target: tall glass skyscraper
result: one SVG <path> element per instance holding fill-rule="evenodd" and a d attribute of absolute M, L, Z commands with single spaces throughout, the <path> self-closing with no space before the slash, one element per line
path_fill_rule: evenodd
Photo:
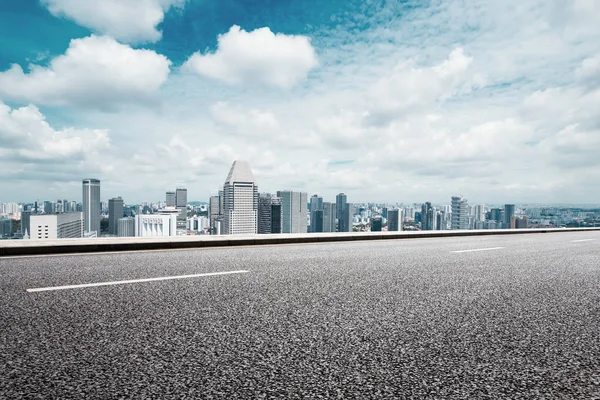
<path fill-rule="evenodd" d="M 96 236 L 100 236 L 101 203 L 100 202 L 100 180 L 90 178 L 82 180 L 83 190 L 82 202 L 84 222 L 84 232 L 96 232 Z"/>
<path fill-rule="evenodd" d="M 307 210 L 308 196 L 306 192 L 282 191 L 278 191 L 276 196 L 282 198 L 282 233 L 306 233 L 308 228 L 307 223 Z"/>
<path fill-rule="evenodd" d="M 109 234 L 117 236 L 118 232 L 118 220 L 124 217 L 124 203 L 122 197 L 115 198 L 109 199 L 108 205 L 109 211 L 109 226 L 108 228 Z"/>

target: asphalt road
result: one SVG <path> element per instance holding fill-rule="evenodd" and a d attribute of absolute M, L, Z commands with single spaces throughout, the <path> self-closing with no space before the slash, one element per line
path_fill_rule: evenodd
<path fill-rule="evenodd" d="M 0 258 L 0 399 L 233 398 L 511 398 L 600 398 L 600 232 L 565 233 L 253 247 L 14 258 Z M 118 281 L 179 277 L 183 275 L 196 276 L 171 279 L 114 283 Z M 103 286 L 59 287 L 99 283 Z M 236 274 L 197 275 L 232 271 Z"/>

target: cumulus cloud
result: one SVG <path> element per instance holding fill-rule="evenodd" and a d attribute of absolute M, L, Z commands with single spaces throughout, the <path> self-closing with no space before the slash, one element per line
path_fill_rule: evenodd
<path fill-rule="evenodd" d="M 72 40 L 65 54 L 54 58 L 47 67 L 33 64 L 29 65 L 29 71 L 25 72 L 19 65 L 13 64 L 9 70 L 0 73 L 0 96 L 15 100 L 40 104 L 61 106 L 65 105 L 94 107 L 113 110 L 123 103 L 147 103 L 153 100 L 156 93 L 169 75 L 171 62 L 165 57 L 150 50 L 137 49 L 121 44 L 108 36 L 92 36 L 84 38 Z"/>
<path fill-rule="evenodd" d="M 45 117 L 36 106 L 32 105 L 15 109 L 11 108 L 0 101 L 0 153 L 4 162 L 8 161 L 20 164 L 74 163 L 85 161 L 88 156 L 101 152 L 109 148 L 110 143 L 107 130 L 98 129 L 76 129 L 71 127 L 60 130 L 56 130 L 48 124 Z M 6 172 L 12 168 L 0 168 Z"/>
<path fill-rule="evenodd" d="M 275 34 L 267 27 L 248 32 L 237 26 L 232 26 L 228 32 L 218 37 L 218 49 L 213 53 L 202 54 L 198 52 L 191 56 L 183 66 L 184 70 L 192 71 L 201 75 L 222 81 L 232 85 L 239 84 L 260 84 L 275 87 L 288 88 L 305 78 L 310 70 L 317 66 L 317 55 L 308 37 L 299 35 L 287 35 L 279 33 Z"/>
<path fill-rule="evenodd" d="M 42 4 L 55 16 L 67 18 L 100 34 L 110 35 L 123 42 L 134 43 L 155 42 L 161 39 L 162 33 L 156 28 L 163 20 L 165 13 L 172 7 L 182 7 L 186 0 L 61 0 L 41 0 Z"/>
<path fill-rule="evenodd" d="M 477 81 L 477 77 L 474 78 L 467 74 L 469 66 L 473 59 L 465 54 L 463 48 L 455 48 L 445 61 L 432 67 L 415 67 L 415 60 L 399 63 L 390 74 L 379 79 L 370 90 L 371 105 L 369 118 L 370 122 L 377 124 L 386 123 L 395 118 L 402 117 L 403 113 L 419 111 L 424 107 L 430 107 L 436 102 L 442 102 L 459 93 L 470 91 Z"/>

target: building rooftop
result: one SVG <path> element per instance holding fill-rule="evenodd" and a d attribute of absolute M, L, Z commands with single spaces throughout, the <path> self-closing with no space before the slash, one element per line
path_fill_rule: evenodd
<path fill-rule="evenodd" d="M 254 183 L 254 177 L 249 165 L 246 161 L 240 161 L 236 160 L 233 163 L 225 182 L 225 184 L 230 184 L 235 182 Z"/>

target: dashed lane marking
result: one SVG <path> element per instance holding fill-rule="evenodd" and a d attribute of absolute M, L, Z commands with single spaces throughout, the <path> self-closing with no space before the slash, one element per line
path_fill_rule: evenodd
<path fill-rule="evenodd" d="M 453 253 L 462 253 L 473 252 L 488 251 L 504 249 L 506 247 L 491 247 L 493 248 L 488 248 L 470 249 L 462 250 L 450 251 Z"/>

